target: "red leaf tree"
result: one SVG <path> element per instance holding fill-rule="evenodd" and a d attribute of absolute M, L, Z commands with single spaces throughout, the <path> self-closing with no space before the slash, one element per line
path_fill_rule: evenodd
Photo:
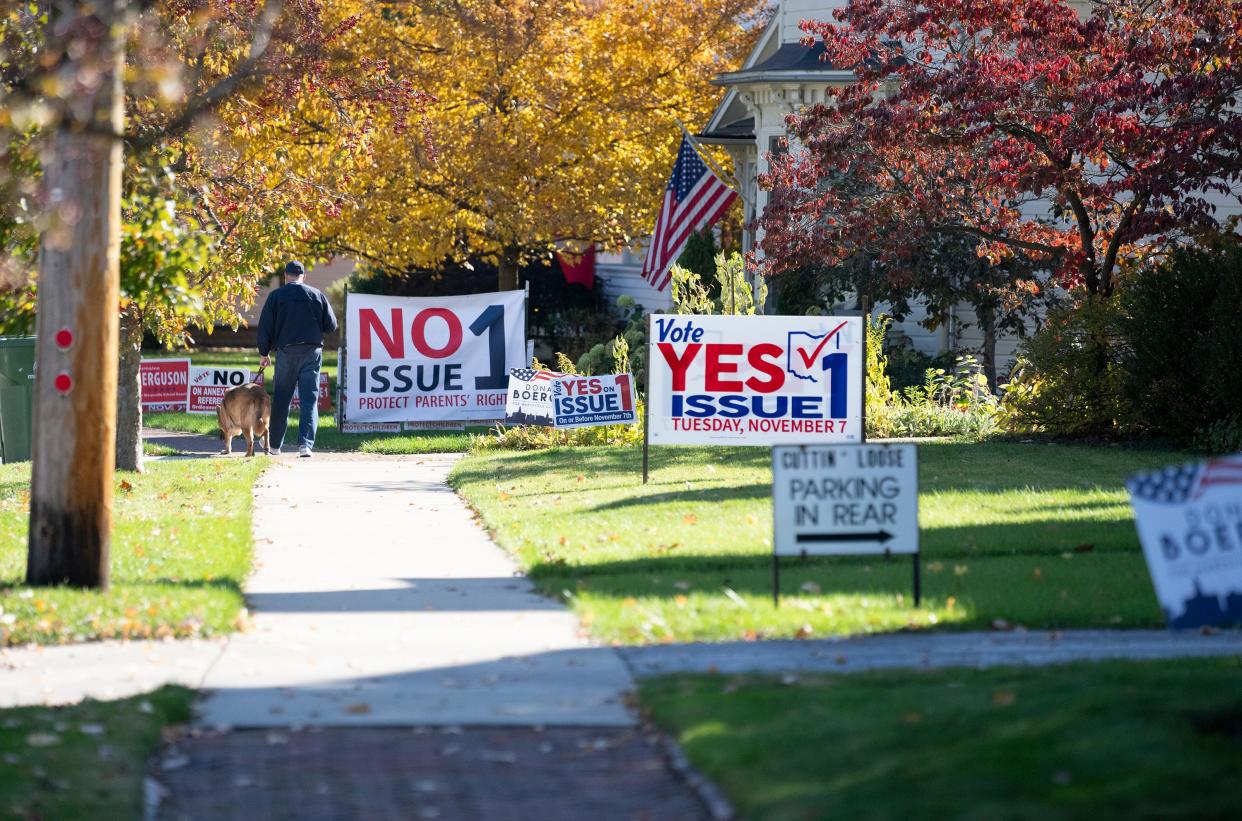
<path fill-rule="evenodd" d="M 1214 200 L 1236 198 L 1242 128 L 1239 88 L 1242 78 L 1242 2 L 1229 0 L 1098 0 L 1080 13 L 1063 0 L 853 0 L 829 22 L 803 22 L 809 39 L 822 39 L 832 64 L 855 67 L 858 83 L 831 91 L 828 101 L 789 119 L 797 149 L 774 160 L 762 183 L 771 191 L 761 247 L 773 270 L 837 263 L 859 254 L 874 255 L 899 273 L 931 236 L 956 234 L 975 237 L 981 254 L 998 260 L 1019 252 L 1049 267 L 1065 283 L 1108 298 L 1113 292 L 1118 268 L 1128 258 L 1221 226 Z"/>

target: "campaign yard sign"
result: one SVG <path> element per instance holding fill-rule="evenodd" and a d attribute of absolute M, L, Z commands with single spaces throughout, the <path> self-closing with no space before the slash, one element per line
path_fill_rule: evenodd
<path fill-rule="evenodd" d="M 534 425 L 550 427 L 554 426 L 553 402 L 551 390 L 555 380 L 566 375 L 560 372 L 534 369 L 527 367 L 511 369 L 510 373 L 505 410 L 504 423 L 509 424 Z"/>
<path fill-rule="evenodd" d="M 912 444 L 867 444 L 847 445 L 779 446 L 772 449 L 773 471 L 774 555 L 907 554 L 919 552 L 917 447 Z"/>
<path fill-rule="evenodd" d="M 189 380 L 188 399 L 186 409 L 189 413 L 215 413 L 223 400 L 224 394 L 229 388 L 246 384 L 255 376 L 247 369 L 240 368 L 191 366 L 189 370 Z"/>
<path fill-rule="evenodd" d="M 185 411 L 187 406 L 190 363 L 189 358 L 175 358 L 173 359 L 142 359 L 139 366 L 140 388 L 140 400 L 143 412 L 170 411 Z"/>
<path fill-rule="evenodd" d="M 349 294 L 347 301 L 347 366 L 344 418 L 351 422 L 463 421 L 496 419 L 505 408 L 510 369 L 525 364 L 525 291 L 510 292 L 431 298 L 411 298 Z"/>
<path fill-rule="evenodd" d="M 631 424 L 637 421 L 633 389 L 633 380 L 631 374 L 613 374 L 597 376 L 564 376 L 553 381 L 551 390 L 555 428 L 564 429 L 621 424 Z"/>
<path fill-rule="evenodd" d="M 659 445 L 689 444 L 768 445 L 799 443 L 849 443 L 862 441 L 863 375 L 863 321 L 856 317 L 769 316 L 652 316 L 650 321 L 649 364 L 649 441 Z"/>
<path fill-rule="evenodd" d="M 1242 454 L 1138 474 L 1127 481 L 1136 524 L 1158 600 L 1171 628 L 1193 628 L 1207 625 L 1242 624 Z"/>

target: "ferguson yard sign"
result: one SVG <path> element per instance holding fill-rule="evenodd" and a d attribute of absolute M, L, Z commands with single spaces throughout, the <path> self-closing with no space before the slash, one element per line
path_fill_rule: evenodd
<path fill-rule="evenodd" d="M 913 554 L 915 563 L 915 601 L 918 605 L 918 479 L 917 450 L 914 444 L 860 444 L 856 445 L 789 445 L 773 447 L 774 597 L 779 591 L 779 556 L 871 554 Z"/>

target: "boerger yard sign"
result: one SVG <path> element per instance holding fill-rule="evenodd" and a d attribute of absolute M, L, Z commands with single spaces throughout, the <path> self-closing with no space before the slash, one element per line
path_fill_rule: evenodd
<path fill-rule="evenodd" d="M 773 446 L 773 512 L 774 516 L 773 569 L 774 600 L 779 603 L 779 558 L 790 556 L 872 554 L 912 554 L 914 558 L 914 600 L 917 607 L 920 597 L 919 573 L 918 482 L 917 447 L 912 444 L 861 444 L 849 445 Z"/>
<path fill-rule="evenodd" d="M 1158 600 L 1171 628 L 1193 628 L 1210 625 L 1242 624 L 1242 454 L 1139 474 L 1127 481 L 1140 539 Z"/>
<path fill-rule="evenodd" d="M 858 317 L 770 316 L 669 316 L 651 316 L 649 331 L 649 442 L 654 445 L 710 444 L 763 446 L 798 443 L 854 443 L 863 441 L 863 324 Z"/>
<path fill-rule="evenodd" d="M 525 291 L 433 298 L 409 298 L 348 294 L 346 312 L 347 361 L 342 406 L 345 421 L 352 423 L 377 422 L 493 420 L 504 413 L 510 369 L 525 365 Z"/>

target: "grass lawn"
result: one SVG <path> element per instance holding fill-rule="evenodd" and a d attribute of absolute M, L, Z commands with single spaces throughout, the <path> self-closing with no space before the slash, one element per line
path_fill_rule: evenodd
<path fill-rule="evenodd" d="M 168 725 L 184 723 L 190 719 L 192 693 L 184 688 L 168 687 L 142 696 L 110 702 L 87 701 L 77 705 L 58 708 L 29 707 L 0 711 L 0 815 L 7 818 L 34 819 L 90 819 L 94 821 L 129 820 L 143 818 L 143 782 L 148 759 L 161 743 L 162 730 Z"/>
<path fill-rule="evenodd" d="M 1032 628 L 1157 626 L 1163 624 L 1137 540 L 1122 480 L 1135 471 L 1185 459 L 1183 454 L 1108 447 L 944 442 L 920 445 L 920 517 L 923 557 L 923 608 L 912 608 L 910 559 L 845 558 L 782 562 L 782 606 L 771 605 L 771 476 L 768 449 L 654 448 L 651 483 L 641 485 L 639 449 L 606 448 L 474 454 L 457 465 L 452 481 L 545 593 L 565 597 L 598 639 L 622 643 L 834 635 L 934 627 L 987 628 L 997 620 Z"/>
<path fill-rule="evenodd" d="M 241 587 L 251 568 L 252 547 L 251 520 L 253 484 L 267 459 L 247 460 L 174 460 L 149 463 L 146 474 L 118 474 L 115 494 L 111 568 L 112 589 L 106 593 L 68 588 L 32 588 L 24 586 L 29 494 L 29 463 L 0 465 L 0 646 L 29 643 L 50 644 L 109 638 L 190 637 L 218 634 L 233 630 L 243 603 Z"/>
<path fill-rule="evenodd" d="M 1037 819 L 1242 818 L 1237 776 L 1242 767 L 1242 658 L 1086 664 L 1027 669 L 900 671 L 783 680 L 715 676 L 675 677 L 643 682 L 639 696 L 645 710 L 681 742 L 692 762 L 723 789 L 744 817 L 757 821 L 820 819 Z"/>

